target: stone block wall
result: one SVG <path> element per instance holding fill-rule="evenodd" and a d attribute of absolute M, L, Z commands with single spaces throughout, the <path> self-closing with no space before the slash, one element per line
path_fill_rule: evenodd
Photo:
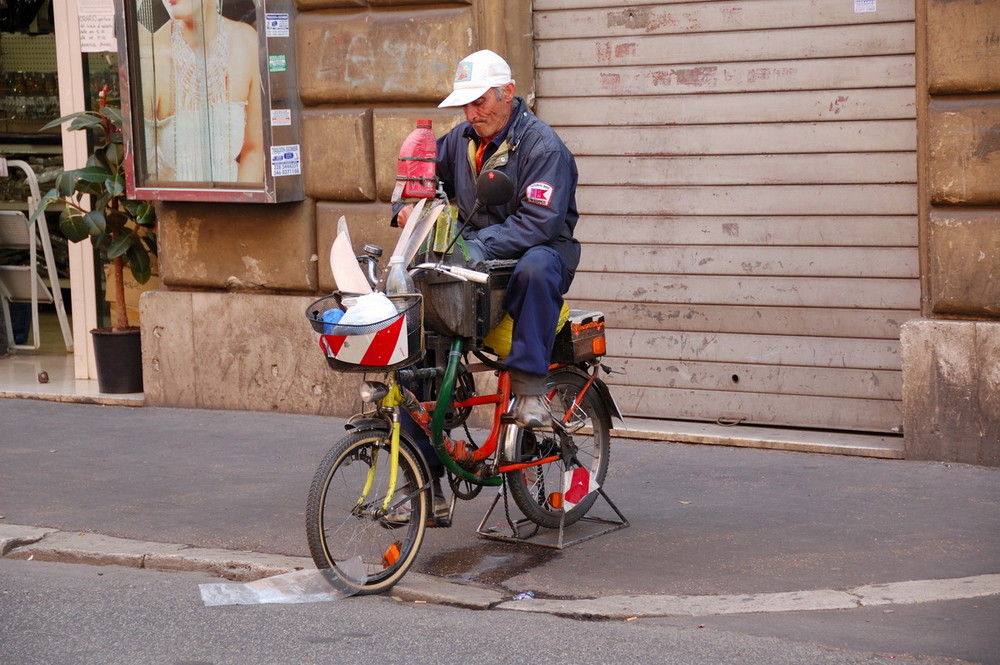
<path fill-rule="evenodd" d="M 917 18 L 919 187 L 921 226 L 923 318 L 904 325 L 901 332 L 904 390 L 904 436 L 907 457 L 1000 465 L 1000 223 L 1000 26 L 1000 3 L 975 0 L 919 0 Z"/>
<path fill-rule="evenodd" d="M 437 105 L 450 91 L 455 66 L 465 54 L 488 47 L 505 56 L 513 67 L 519 94 L 532 99 L 533 65 L 530 3 L 515 0 L 296 0 L 297 14 L 294 21 L 298 94 L 302 104 L 302 163 L 306 200 L 296 203 L 261 205 L 248 204 L 158 203 L 162 289 L 143 296 L 141 303 L 146 397 L 149 405 L 280 411 L 348 415 L 356 409 L 356 375 L 337 375 L 327 368 L 303 313 L 310 301 L 336 289 L 327 257 L 341 216 L 346 216 L 357 253 L 366 242 L 391 250 L 399 234 L 388 225 L 399 145 L 419 119 L 430 118 L 439 136 L 464 118 L 460 109 L 438 110 Z"/>
<path fill-rule="evenodd" d="M 905 375 L 904 419 L 906 459 L 924 459 L 983 465 L 1000 466 L 1000 389 L 1000 324 L 989 322 L 935 320 L 923 319 L 905 323 L 901 328 L 901 352 Z"/>

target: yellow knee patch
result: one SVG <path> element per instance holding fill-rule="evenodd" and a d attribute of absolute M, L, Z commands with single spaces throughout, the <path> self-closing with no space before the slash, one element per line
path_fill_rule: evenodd
<path fill-rule="evenodd" d="M 503 359 L 510 353 L 513 324 L 513 320 L 509 314 L 506 314 L 500 322 L 483 340 L 484 349 Z M 569 317 L 569 308 L 564 300 L 556 327 L 556 332 L 566 323 Z"/>

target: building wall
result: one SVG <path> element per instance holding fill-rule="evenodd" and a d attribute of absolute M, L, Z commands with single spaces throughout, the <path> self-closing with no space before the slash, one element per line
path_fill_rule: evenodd
<path fill-rule="evenodd" d="M 327 258 L 340 215 L 347 218 L 356 250 L 371 241 L 390 250 L 398 234 L 388 224 L 398 148 L 418 118 L 431 118 L 439 135 L 462 119 L 462 112 L 435 108 L 450 90 L 454 68 L 462 57 L 479 48 L 491 48 L 510 60 L 521 96 L 531 96 L 533 76 L 530 5 L 519 0 L 463 0 L 450 2 L 411 0 L 298 0 L 295 30 L 298 86 L 303 109 L 302 146 L 306 201 L 278 205 L 166 203 L 158 204 L 162 289 L 144 294 L 141 301 L 146 399 L 151 405 L 350 414 L 357 403 L 354 376 L 340 376 L 328 369 L 303 313 L 310 301 L 336 289 Z"/>
<path fill-rule="evenodd" d="M 448 89 L 453 65 L 466 53 L 486 46 L 506 55 L 514 67 L 520 93 L 530 97 L 533 78 L 531 4 L 515 0 L 473 0 L 445 3 L 396 0 L 298 0 L 298 74 L 303 108 L 303 141 L 306 202 L 267 206 L 160 204 L 163 289 L 142 296 L 146 400 L 153 405 L 343 414 L 353 410 L 355 377 L 332 373 L 317 350 L 303 314 L 309 301 L 335 288 L 325 257 L 339 215 L 347 216 L 357 248 L 366 241 L 389 246 L 396 238 L 387 224 L 395 151 L 417 117 L 431 117 L 440 133 L 460 118 L 434 108 Z M 1000 150 L 1000 4 L 973 0 L 917 0 L 918 198 L 920 221 L 921 318 L 901 326 L 904 428 L 907 457 L 1000 465 L 1000 280 L 1000 195 L 997 177 Z"/>
<path fill-rule="evenodd" d="M 922 275 L 922 318 L 905 324 L 901 332 L 904 385 L 904 436 L 907 458 L 947 460 L 977 464 L 1000 465 L 1000 177 L 1000 3 L 971 0 L 918 0 L 918 121 Z"/>

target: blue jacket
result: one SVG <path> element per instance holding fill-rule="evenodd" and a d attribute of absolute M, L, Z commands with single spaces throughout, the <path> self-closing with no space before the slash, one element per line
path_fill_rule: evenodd
<path fill-rule="evenodd" d="M 516 259 L 535 245 L 548 245 L 559 253 L 571 277 L 579 264 L 580 244 L 572 235 L 579 217 L 575 197 L 578 175 L 574 158 L 554 130 L 529 111 L 523 99 L 515 98 L 512 115 L 501 144 L 483 165 L 483 170 L 494 169 L 504 172 L 515 184 L 515 197 L 507 204 L 483 208 L 473 216 L 463 236 L 481 246 L 485 259 Z M 460 217 L 467 220 L 474 207 L 477 175 L 474 166 L 477 134 L 466 120 L 438 140 L 438 172 L 448 197 L 457 201 Z"/>

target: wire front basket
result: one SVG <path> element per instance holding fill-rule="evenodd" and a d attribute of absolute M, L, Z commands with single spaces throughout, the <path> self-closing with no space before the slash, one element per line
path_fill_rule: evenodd
<path fill-rule="evenodd" d="M 306 310 L 306 316 L 313 328 L 319 335 L 319 345 L 332 369 L 345 372 L 366 372 L 387 371 L 404 367 L 415 363 L 423 357 L 423 346 L 422 297 L 418 294 L 387 296 L 398 312 L 394 315 L 375 322 L 360 324 L 343 324 L 338 321 L 346 310 L 343 294 L 338 292 L 312 303 Z"/>

